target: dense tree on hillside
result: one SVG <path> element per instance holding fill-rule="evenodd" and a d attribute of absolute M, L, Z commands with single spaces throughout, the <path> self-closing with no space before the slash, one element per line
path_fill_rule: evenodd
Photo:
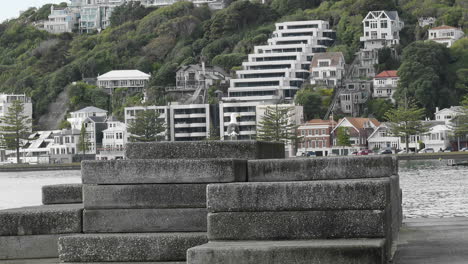
<path fill-rule="evenodd" d="M 390 100 L 386 100 L 381 98 L 373 98 L 375 99 L 368 100 L 367 104 L 368 108 L 368 116 L 376 118 L 378 120 L 385 120 L 385 115 L 387 111 L 393 108 L 394 108 L 394 106 Z"/>
<path fill-rule="evenodd" d="M 24 104 L 20 101 L 16 100 L 11 103 L 12 104 L 8 107 L 7 112 L 4 116 L 0 118 L 0 122 L 2 125 L 0 128 L 1 145 L 6 149 L 15 150 L 16 152 L 17 164 L 21 163 L 19 150 L 23 145 L 23 141 L 27 139 L 29 134 L 31 130 L 31 125 L 32 121 L 29 117 L 24 114 Z"/>
<path fill-rule="evenodd" d="M 305 88 L 307 89 L 302 89 L 297 92 L 294 99 L 296 104 L 303 106 L 304 116 L 305 120 L 310 120 L 316 118 L 320 118 L 324 115 L 322 107 L 322 98 L 320 94 L 311 88 Z"/>
<path fill-rule="evenodd" d="M 71 84 L 68 90 L 69 103 L 68 107 L 70 111 L 74 111 L 91 105 L 103 109 L 109 109 L 109 102 L 110 98 L 108 94 L 104 90 L 93 85 L 91 85 L 81 82 L 75 84 Z"/>
<path fill-rule="evenodd" d="M 153 8 L 146 8 L 142 6 L 140 2 L 134 2 L 132 1 L 116 7 L 113 11 L 110 20 L 111 26 L 115 27 L 124 24 L 125 22 L 132 21 L 140 20 L 141 19 L 150 13 L 155 9 Z"/>
<path fill-rule="evenodd" d="M 414 42 L 403 50 L 402 63 L 398 71 L 400 79 L 398 87 L 395 93 L 395 98 L 397 98 L 397 103 L 402 103 L 406 99 L 415 99 L 418 104 L 427 110 L 427 114 L 433 113 L 436 107 L 444 107 L 457 103 L 456 94 L 450 82 L 448 68 L 451 58 L 449 51 L 445 46 L 431 41 L 427 42 Z"/>

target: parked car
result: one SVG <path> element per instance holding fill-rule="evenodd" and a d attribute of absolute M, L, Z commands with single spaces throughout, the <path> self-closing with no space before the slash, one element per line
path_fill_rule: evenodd
<path fill-rule="evenodd" d="M 373 154 L 372 150 L 366 149 L 362 149 L 364 150 L 360 150 L 356 155 L 369 155 Z"/>
<path fill-rule="evenodd" d="M 358 155 L 358 151 L 355 151 L 350 154 L 354 155 Z"/>
<path fill-rule="evenodd" d="M 407 154 L 406 151 L 407 150 L 401 150 L 396 153 L 398 154 Z M 409 149 L 408 154 L 414 154 L 414 152 L 410 150 Z"/>
<path fill-rule="evenodd" d="M 308 151 L 303 153 L 302 152 L 302 156 L 307 157 L 316 157 L 316 153 L 313 151 Z"/>
<path fill-rule="evenodd" d="M 393 154 L 392 150 L 390 149 L 384 149 L 386 150 L 382 150 L 378 153 L 382 155 L 383 154 Z"/>
<path fill-rule="evenodd" d="M 467 147 L 460 149 L 460 151 L 467 152 L 468 152 L 468 147 Z"/>
<path fill-rule="evenodd" d="M 425 148 L 421 149 L 418 153 L 433 153 L 435 152 L 433 148 Z"/>

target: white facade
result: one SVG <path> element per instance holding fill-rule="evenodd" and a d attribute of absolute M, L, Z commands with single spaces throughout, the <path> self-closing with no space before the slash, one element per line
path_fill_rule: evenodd
<path fill-rule="evenodd" d="M 58 8 L 53 5 L 51 7 L 51 13 L 48 18 L 48 21 L 44 22 L 44 29 L 49 32 L 57 34 L 67 32 L 73 32 L 77 25 L 79 17 L 79 13 L 74 13 L 72 8 Z"/>
<path fill-rule="evenodd" d="M 447 124 L 437 124 L 439 125 L 432 126 L 429 131 L 428 133 L 422 135 L 421 137 L 421 141 L 425 144 L 425 148 L 433 148 L 436 152 L 441 150 L 445 150 L 446 148 L 450 146 L 450 141 L 449 137 L 452 131 L 451 130 Z"/>
<path fill-rule="evenodd" d="M 63 130 L 52 133 L 53 141 L 49 146 L 49 155 L 51 163 L 69 163 L 73 162 L 73 156 L 79 153 L 78 148 L 80 134 L 80 130 L 76 129 L 69 130 Z"/>
<path fill-rule="evenodd" d="M 456 41 L 464 36 L 464 32 L 460 29 L 454 27 L 448 26 L 442 26 L 430 29 L 429 30 L 429 40 L 434 41 L 438 43 L 446 45 L 447 47 L 451 47 Z"/>
<path fill-rule="evenodd" d="M 220 0 L 184 0 L 194 3 L 194 5 L 199 6 L 206 4 L 207 4 L 209 8 L 214 9 L 221 9 L 225 7 L 224 1 Z M 159 7 L 171 5 L 182 0 L 141 0 L 141 4 L 148 7 L 149 6 L 155 6 Z M 128 0 L 131 1 L 133 0 Z"/>
<path fill-rule="evenodd" d="M 404 23 L 400 20 L 397 11 L 370 11 L 367 15 L 363 21 L 364 31 L 364 36 L 359 39 L 364 43 L 364 49 L 379 49 L 387 46 L 388 47 L 399 44 L 399 31 L 403 29 Z"/>
<path fill-rule="evenodd" d="M 395 99 L 393 97 L 398 85 L 399 78 L 397 75 L 397 71 L 385 71 L 381 73 L 374 77 L 373 82 L 374 91 L 373 92 L 373 97 L 375 98 L 379 98 L 388 99 L 392 101 L 392 103 L 395 103 Z"/>
<path fill-rule="evenodd" d="M 0 118 L 2 118 L 6 115 L 7 115 L 9 111 L 9 107 L 11 106 L 14 101 L 18 101 L 22 102 L 24 107 L 23 114 L 24 115 L 28 117 L 30 119 L 32 119 L 33 109 L 31 98 L 23 94 L 0 94 Z M 31 125 L 31 131 L 32 129 L 32 122 Z M 0 123 L 0 125 L 5 125 L 1 123 Z"/>
<path fill-rule="evenodd" d="M 102 146 L 103 139 L 103 135 L 102 131 L 104 131 L 107 127 L 106 120 L 107 118 L 103 116 L 91 116 L 86 118 L 83 123 L 85 127 L 86 132 L 86 136 L 88 144 L 88 149 L 85 154 L 98 154 L 99 150 Z"/>
<path fill-rule="evenodd" d="M 328 87 L 336 87 L 342 84 L 342 80 L 345 74 L 345 60 L 343 54 L 340 52 L 328 52 L 324 53 L 319 53 L 314 56 L 312 60 L 311 71 L 312 74 L 311 79 L 311 84 L 317 84 L 324 85 Z"/>
<path fill-rule="evenodd" d="M 86 107 L 77 111 L 73 112 L 70 113 L 70 118 L 67 118 L 67 121 L 71 124 L 71 128 L 74 129 L 81 130 L 82 125 L 84 121 L 85 120 L 89 117 L 95 116 L 99 117 L 103 117 L 106 118 L 107 116 L 107 111 L 96 107 L 90 106 L 91 107 Z"/>
<path fill-rule="evenodd" d="M 440 111 L 438 107 L 436 107 L 435 117 L 435 121 L 443 121 L 447 124 L 449 124 L 452 119 L 458 115 L 462 114 L 463 112 L 463 107 L 459 106 L 453 106 L 449 108 L 445 108 L 441 110 Z"/>
<path fill-rule="evenodd" d="M 161 137 L 166 139 L 164 140 L 170 140 L 170 122 L 169 124 L 170 111 L 169 106 L 137 106 L 133 107 L 126 107 L 124 113 L 125 111 L 125 124 L 127 128 L 133 120 L 135 120 L 137 113 L 141 111 L 151 110 L 156 111 L 159 113 L 159 118 L 163 120 L 165 125 L 166 131 L 158 135 Z M 127 132 L 127 142 L 131 134 Z"/>
<path fill-rule="evenodd" d="M 256 134 L 257 114 L 257 106 L 261 104 L 260 102 L 243 102 L 235 103 L 223 102 L 219 102 L 220 126 L 220 136 L 222 140 L 227 139 L 227 128 L 230 122 L 230 116 L 234 113 L 238 115 L 239 134 L 238 139 L 241 140 L 251 140 L 255 139 Z"/>
<path fill-rule="evenodd" d="M 188 105 L 170 105 L 170 121 L 171 141 L 193 141 L 204 140 L 210 136 L 210 109 L 209 104 L 192 104 Z"/>
<path fill-rule="evenodd" d="M 421 17 L 419 18 L 418 19 L 418 23 L 420 27 L 431 26 L 433 26 L 435 24 L 436 18 L 432 17 Z"/>
<path fill-rule="evenodd" d="M 80 12 L 79 29 L 81 33 L 90 33 L 101 30 L 107 28 L 110 24 L 110 18 L 114 9 L 118 6 L 123 4 L 127 2 L 126 0 L 82 0 L 80 4 L 78 1 L 75 5 L 80 5 Z"/>
<path fill-rule="evenodd" d="M 107 129 L 103 130 L 102 148 L 99 149 L 99 153 L 96 157 L 97 160 L 109 160 L 124 159 L 124 152 L 127 141 L 127 128 L 125 124 L 119 121 L 113 117 L 111 117 L 106 120 L 107 125 Z"/>
<path fill-rule="evenodd" d="M 369 149 L 373 150 L 376 149 L 383 150 L 381 149 L 386 149 L 390 148 L 394 150 L 401 149 L 402 149 L 406 146 L 401 147 L 401 141 L 400 137 L 398 137 L 392 136 L 387 125 L 384 123 L 377 127 L 376 129 L 369 137 L 367 140 L 368 141 Z M 413 144 L 409 147 L 415 147 L 414 141 Z"/>
<path fill-rule="evenodd" d="M 224 101 L 254 101 L 275 103 L 282 99 L 287 100 L 292 100 L 296 92 L 309 77 L 310 63 L 314 54 L 320 52 L 325 52 L 327 47 L 331 45 L 335 36 L 335 32 L 330 29 L 327 21 L 314 20 L 316 21 L 299 21 L 279 23 L 276 24 L 276 30 L 272 33 L 272 38 L 268 39 L 268 45 L 256 46 L 253 54 L 249 54 L 248 61 L 242 64 L 243 69 L 236 72 L 237 78 L 231 80 L 228 96 L 223 98 Z"/>
<path fill-rule="evenodd" d="M 105 90 L 107 93 L 112 94 L 115 89 L 120 88 L 127 88 L 129 93 L 138 92 L 143 92 L 151 76 L 151 75 L 142 72 L 137 70 L 115 70 L 106 73 L 97 77 L 97 86 Z"/>

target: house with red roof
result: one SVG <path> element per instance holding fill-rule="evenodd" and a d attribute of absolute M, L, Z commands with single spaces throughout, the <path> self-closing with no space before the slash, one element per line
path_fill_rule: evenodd
<path fill-rule="evenodd" d="M 456 41 L 464 36 L 464 32 L 461 29 L 450 26 L 443 25 L 443 26 L 436 27 L 429 30 L 429 35 L 428 39 L 447 46 L 447 47 L 451 47 Z"/>
<path fill-rule="evenodd" d="M 388 99 L 392 101 L 392 103 L 395 103 L 393 96 L 395 92 L 398 85 L 399 78 L 396 70 L 391 70 L 387 71 L 384 71 L 380 73 L 373 78 L 373 88 L 374 86 L 373 97 L 376 98 L 381 98 Z"/>
<path fill-rule="evenodd" d="M 377 119 L 373 118 L 362 118 L 346 117 L 339 120 L 337 125 L 332 129 L 331 134 L 332 140 L 334 147 L 341 148 L 346 151 L 341 151 L 340 155 L 348 155 L 354 151 L 368 148 L 368 143 L 367 139 L 381 124 Z M 341 147 L 337 146 L 337 142 L 338 130 L 341 127 L 345 127 L 347 132 L 350 137 L 350 147 Z"/>
<path fill-rule="evenodd" d="M 297 130 L 298 132 L 298 136 L 301 137 L 301 141 L 298 147 L 297 156 L 304 154 L 311 151 L 315 152 L 316 156 L 327 156 L 331 151 L 331 139 L 330 135 L 332 130 L 337 123 L 336 121 L 332 120 L 312 119 L 299 126 Z"/>

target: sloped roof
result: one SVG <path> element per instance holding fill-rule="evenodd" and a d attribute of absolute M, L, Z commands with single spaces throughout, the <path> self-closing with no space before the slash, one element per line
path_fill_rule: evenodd
<path fill-rule="evenodd" d="M 398 16 L 398 12 L 396 11 L 382 11 L 392 20 L 396 20 L 396 19 Z"/>
<path fill-rule="evenodd" d="M 441 26 L 432 28 L 429 30 L 437 30 L 452 29 L 458 29 L 455 27 L 444 25 Z"/>
<path fill-rule="evenodd" d="M 185 71 L 191 68 L 197 71 L 202 71 L 202 66 L 199 64 L 192 64 L 188 65 L 180 66 L 176 71 L 182 70 Z M 220 67 L 218 66 L 205 66 L 205 70 L 208 71 L 218 72 L 225 76 L 225 77 L 229 75 Z"/>
<path fill-rule="evenodd" d="M 150 78 L 150 75 L 145 73 L 138 70 L 114 70 L 106 73 L 102 75 L 98 76 L 98 80 L 113 79 L 146 79 Z"/>
<path fill-rule="evenodd" d="M 90 106 L 86 107 L 82 109 L 76 111 L 73 113 L 107 113 L 107 111 L 93 106 Z"/>
<path fill-rule="evenodd" d="M 391 70 L 387 71 L 384 71 L 375 76 L 374 78 L 394 78 L 398 77 L 397 72 L 396 70 Z"/>
<path fill-rule="evenodd" d="M 362 129 L 366 128 L 364 126 L 365 123 L 369 122 L 373 123 L 373 125 L 377 127 L 380 126 L 380 122 L 377 119 L 373 118 L 356 118 L 346 117 L 346 118 L 352 125 L 358 129 Z"/>
<path fill-rule="evenodd" d="M 319 119 L 313 119 L 308 121 L 304 124 L 332 124 L 330 123 L 336 124 L 336 121 L 325 120 Z"/>
<path fill-rule="evenodd" d="M 86 120 L 88 120 L 88 119 L 94 122 L 95 123 L 104 123 L 106 121 L 107 117 L 103 116 L 90 116 L 89 118 L 88 116 Z"/>
<path fill-rule="evenodd" d="M 119 122 L 119 121 L 115 116 L 111 115 L 112 116 L 107 117 L 106 122 Z"/>
<path fill-rule="evenodd" d="M 314 54 L 311 64 L 313 68 L 316 67 L 318 67 L 318 61 L 321 60 L 331 60 L 330 66 L 337 66 L 341 60 L 342 61 L 344 62 L 344 57 L 342 53 L 343 52 L 326 52 L 324 53 L 318 53 Z"/>

